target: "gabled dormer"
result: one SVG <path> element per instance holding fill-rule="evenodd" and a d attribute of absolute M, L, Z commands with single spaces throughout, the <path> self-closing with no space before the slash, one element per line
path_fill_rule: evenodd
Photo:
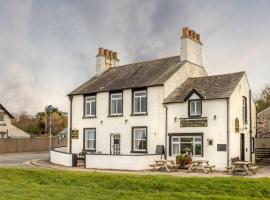
<path fill-rule="evenodd" d="M 186 103 L 187 101 L 188 113 L 188 117 L 191 118 L 197 118 L 202 116 L 202 109 L 203 105 L 202 102 L 203 98 L 201 94 L 200 93 L 195 90 L 197 89 L 192 89 L 190 93 L 186 96 L 185 101 Z"/>

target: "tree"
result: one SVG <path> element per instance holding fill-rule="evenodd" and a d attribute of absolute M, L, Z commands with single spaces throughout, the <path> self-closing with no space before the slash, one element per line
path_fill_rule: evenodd
<path fill-rule="evenodd" d="M 264 89 L 261 92 L 259 96 L 256 100 L 256 104 L 257 112 L 259 112 L 265 109 L 270 106 L 270 85 L 266 85 Z"/>

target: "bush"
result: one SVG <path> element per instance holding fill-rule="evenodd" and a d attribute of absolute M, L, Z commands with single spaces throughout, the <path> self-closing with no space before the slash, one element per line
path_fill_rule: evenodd
<path fill-rule="evenodd" d="M 189 154 L 185 153 L 183 153 L 181 154 L 176 156 L 176 163 L 180 165 L 180 166 L 184 166 L 191 163 L 192 159 L 192 158 Z"/>

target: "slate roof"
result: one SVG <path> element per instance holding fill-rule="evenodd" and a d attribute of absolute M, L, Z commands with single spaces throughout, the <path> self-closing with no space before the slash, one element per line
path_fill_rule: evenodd
<path fill-rule="evenodd" d="M 72 92 L 68 95 L 74 95 L 95 93 L 102 92 L 118 90 L 135 88 L 152 86 L 163 85 L 165 81 L 171 77 L 185 62 L 180 62 L 180 55 L 176 56 L 170 57 L 160 59 L 142 62 L 136 63 L 120 66 L 110 68 L 99 76 L 95 76 Z"/>
<path fill-rule="evenodd" d="M 3 107 L 1 103 L 0 105 L 0 109 L 1 109 L 8 115 L 10 115 L 8 116 L 12 119 L 14 119 L 14 116 L 6 110 L 4 106 Z"/>
<path fill-rule="evenodd" d="M 165 97 L 164 103 L 174 103 L 183 102 L 188 95 L 194 90 L 200 94 L 203 98 L 207 100 L 212 99 L 221 99 L 230 97 L 230 96 L 245 73 L 246 72 L 239 72 L 235 73 L 210 76 L 191 78 L 187 79 L 181 86 L 177 88 L 166 98 Z"/>

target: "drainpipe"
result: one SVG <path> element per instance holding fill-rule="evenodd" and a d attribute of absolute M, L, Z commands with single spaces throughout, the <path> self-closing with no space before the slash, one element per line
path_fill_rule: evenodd
<path fill-rule="evenodd" d="M 249 122 L 250 128 L 249 126 L 250 141 L 250 162 L 252 162 L 252 150 L 251 152 L 252 146 L 252 115 L 251 100 L 252 100 L 251 95 L 251 90 L 249 90 L 249 112 L 250 110 L 249 115 Z"/>
<path fill-rule="evenodd" d="M 229 115 L 230 110 L 230 99 L 228 98 L 226 98 L 227 104 L 227 167 L 229 167 L 230 163 L 230 124 L 229 126 L 230 120 L 229 121 L 230 113 Z"/>
<path fill-rule="evenodd" d="M 168 108 L 166 104 L 165 107 L 165 143 L 164 154 L 166 160 L 167 158 L 167 145 L 168 131 Z"/>
<path fill-rule="evenodd" d="M 69 138 L 69 152 L 71 155 L 72 151 L 72 104 L 73 96 L 71 95 L 69 95 L 70 105 L 70 129 L 69 133 L 70 131 Z"/>

